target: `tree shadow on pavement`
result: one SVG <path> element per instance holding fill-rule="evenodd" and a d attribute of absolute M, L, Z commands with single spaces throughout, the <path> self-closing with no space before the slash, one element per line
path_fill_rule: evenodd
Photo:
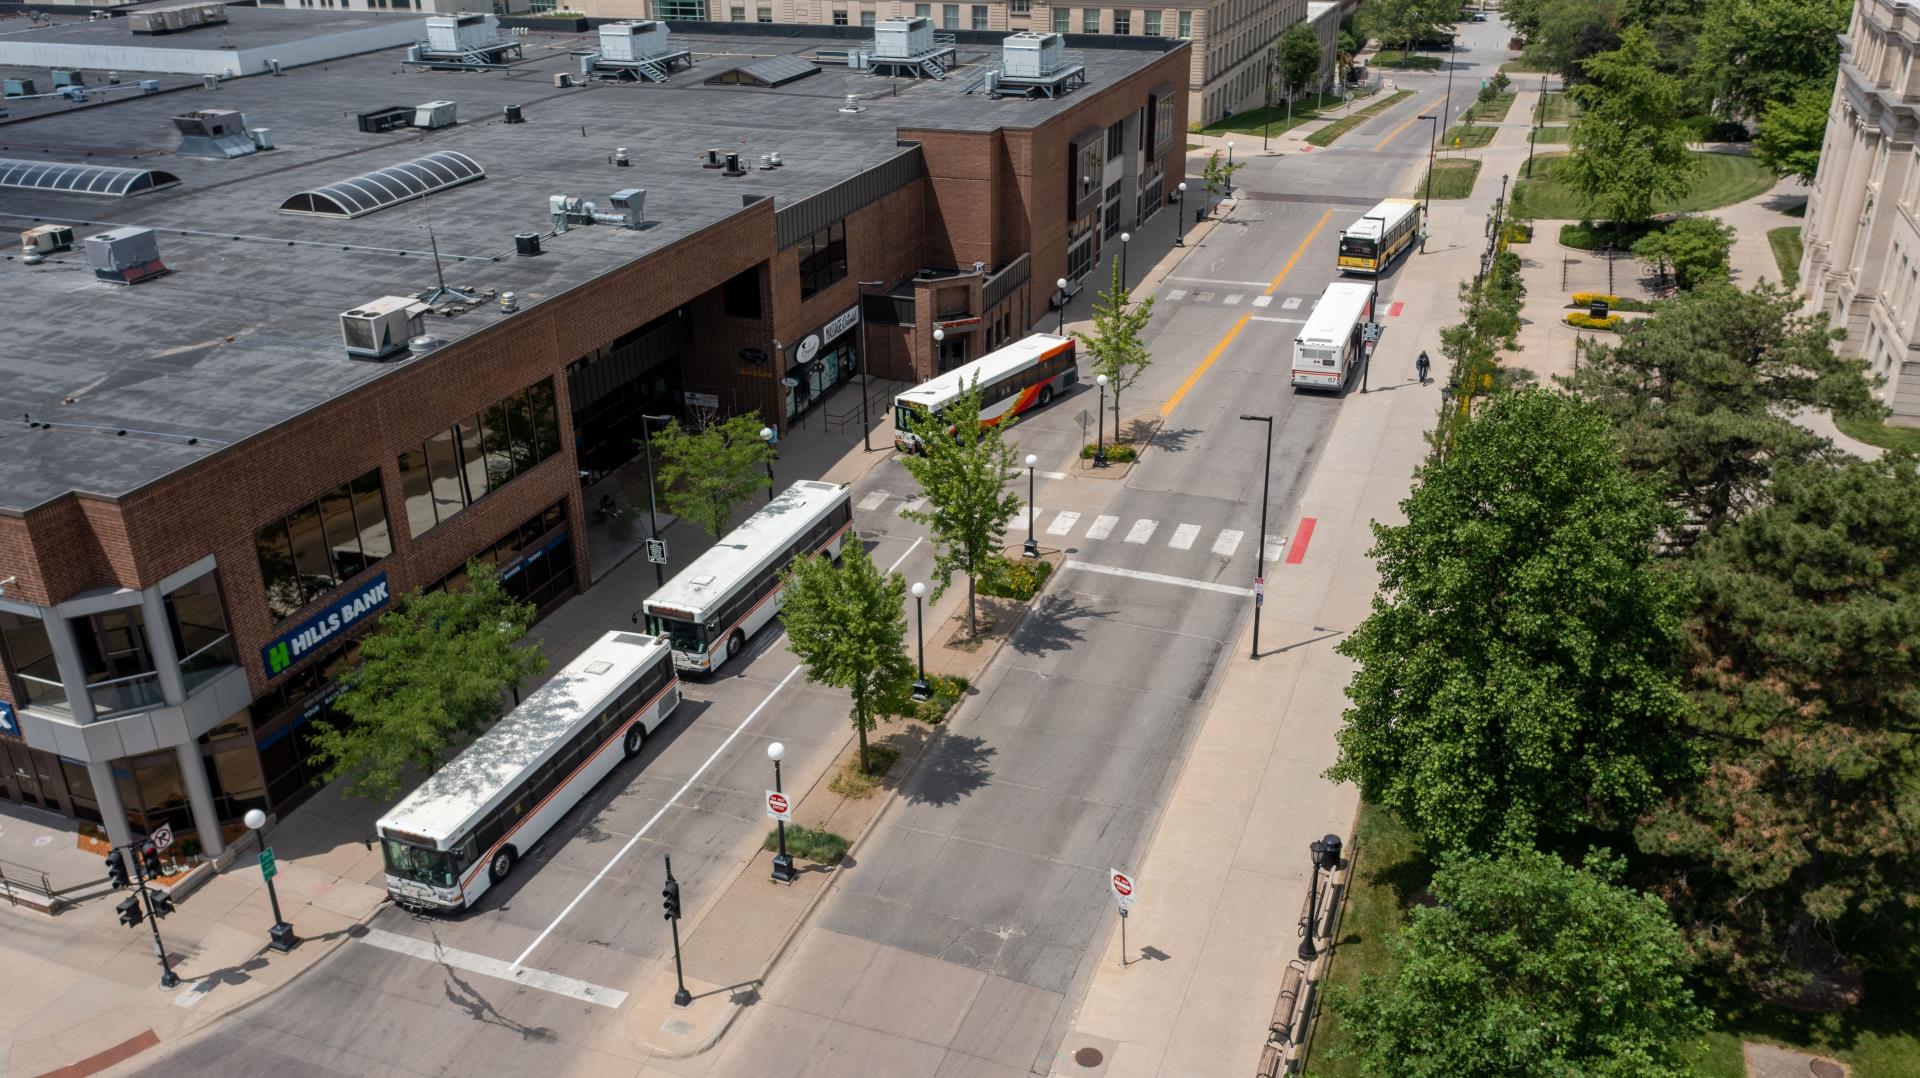
<path fill-rule="evenodd" d="M 1189 448 L 1189 444 L 1201 431 L 1196 428 L 1183 428 L 1179 429 L 1162 429 L 1151 437 L 1150 448 L 1166 452 L 1181 452 Z"/>
<path fill-rule="evenodd" d="M 901 794 L 910 804 L 945 805 L 953 804 L 985 784 L 992 775 L 990 759 L 998 752 L 981 738 L 948 732 L 935 742 L 914 771 L 911 780 L 901 789 Z"/>
<path fill-rule="evenodd" d="M 1092 610 L 1075 597 L 1059 594 L 1043 594 L 1034 600 L 1032 615 L 1024 620 L 1008 641 L 1017 653 L 1027 656 L 1040 656 L 1049 652 L 1065 650 L 1085 639 L 1084 633 L 1070 622 L 1101 616 L 1101 612 Z"/>

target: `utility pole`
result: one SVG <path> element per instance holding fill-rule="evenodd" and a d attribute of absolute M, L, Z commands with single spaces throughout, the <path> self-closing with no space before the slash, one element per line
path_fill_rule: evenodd
<path fill-rule="evenodd" d="M 1240 419 L 1244 421 L 1263 422 L 1266 427 L 1266 452 L 1263 479 L 1262 509 L 1260 519 L 1259 540 L 1256 550 L 1257 562 L 1254 595 L 1255 600 L 1252 634 L 1251 658 L 1256 660 L 1260 657 L 1258 645 L 1261 611 L 1264 600 L 1264 560 L 1269 501 L 1271 465 L 1271 450 L 1273 419 L 1272 415 L 1259 415 L 1241 414 Z"/>

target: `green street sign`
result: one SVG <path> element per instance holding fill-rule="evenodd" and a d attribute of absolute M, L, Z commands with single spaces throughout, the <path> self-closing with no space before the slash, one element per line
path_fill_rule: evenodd
<path fill-rule="evenodd" d="M 266 848 L 258 856 L 258 862 L 264 880 L 271 880 L 277 873 L 277 869 L 274 852 L 271 848 Z"/>

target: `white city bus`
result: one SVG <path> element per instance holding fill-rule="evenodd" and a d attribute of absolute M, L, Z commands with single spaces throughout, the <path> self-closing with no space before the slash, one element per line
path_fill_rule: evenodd
<path fill-rule="evenodd" d="M 515 864 L 569 810 L 622 759 L 639 754 L 646 738 L 680 703 L 679 685 L 666 640 L 633 632 L 615 631 L 604 635 L 380 819 L 376 827 L 385 862 L 387 889 L 404 906 L 456 910 L 469 905 L 508 876 Z"/>
<path fill-rule="evenodd" d="M 1295 388 L 1340 389 L 1362 356 L 1362 327 L 1372 314 L 1373 284 L 1336 281 L 1328 286 L 1294 341 L 1290 382 Z"/>
<path fill-rule="evenodd" d="M 1382 201 L 1341 233 L 1337 258 L 1338 269 L 1345 274 L 1377 275 L 1401 253 L 1412 246 L 1417 236 L 1420 222 L 1420 202 L 1414 199 L 1392 198 Z"/>
<path fill-rule="evenodd" d="M 918 450 L 918 439 L 909 432 L 909 413 L 940 414 L 941 410 L 977 382 L 981 391 L 981 424 L 993 426 L 1009 416 L 1050 404 L 1054 397 L 1078 381 L 1075 338 L 1037 333 L 1010 344 L 904 392 L 895 398 L 896 447 L 908 452 Z"/>
<path fill-rule="evenodd" d="M 851 530 L 852 514 L 849 489 L 844 485 L 813 481 L 798 481 L 705 552 L 643 602 L 648 631 L 669 639 L 677 668 L 710 674 L 744 648 L 746 640 L 773 618 L 780 606 L 781 574 L 797 557 L 823 552 L 836 559 Z"/>

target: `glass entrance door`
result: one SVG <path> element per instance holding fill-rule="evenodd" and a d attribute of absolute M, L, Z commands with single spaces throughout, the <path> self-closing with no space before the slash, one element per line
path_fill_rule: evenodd
<path fill-rule="evenodd" d="M 30 751 L 23 745 L 0 742 L 0 766 L 4 766 L 11 784 L 18 792 L 22 803 L 39 807 L 46 807 L 48 794 L 44 793 L 30 757 Z"/>

